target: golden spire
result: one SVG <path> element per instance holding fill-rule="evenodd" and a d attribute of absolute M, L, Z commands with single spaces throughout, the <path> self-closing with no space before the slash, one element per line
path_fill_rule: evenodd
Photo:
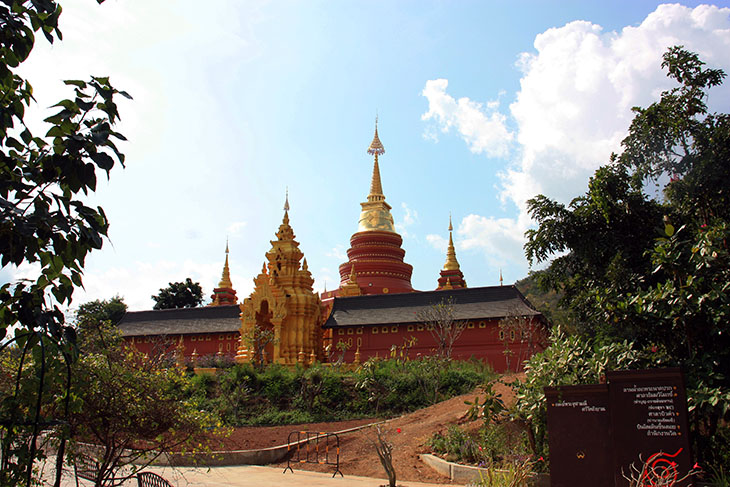
<path fill-rule="evenodd" d="M 219 288 L 233 289 L 232 283 L 230 277 L 228 256 L 229 252 L 228 239 L 227 239 L 225 252 L 226 256 L 225 257 L 225 261 L 223 269 L 221 281 L 219 283 Z"/>
<path fill-rule="evenodd" d="M 384 154 L 385 150 L 379 138 L 377 126 L 378 120 L 376 115 L 375 132 L 374 137 L 367 151 L 369 154 L 374 155 L 374 162 L 372 178 L 371 182 L 370 193 L 368 196 L 368 201 L 381 201 L 385 199 L 383 194 L 382 185 L 379 168 L 378 157 Z"/>
<path fill-rule="evenodd" d="M 500 278 L 500 286 L 504 285 L 503 284 L 503 282 L 502 271 L 500 267 L 499 276 L 500 274 L 499 280 Z"/>
<path fill-rule="evenodd" d="M 284 214 L 282 222 L 276 235 L 280 240 L 286 240 L 294 238 L 294 234 L 292 229 L 289 223 L 289 219 L 288 212 L 290 209 L 288 198 L 288 187 L 286 193 L 285 203 L 283 208 L 284 210 Z"/>
<path fill-rule="evenodd" d="M 447 250 L 447 258 L 444 267 L 445 270 L 459 270 L 460 268 L 459 264 L 456 257 L 455 249 L 452 236 L 453 228 L 452 224 L 451 215 L 449 217 L 449 242 Z"/>
<path fill-rule="evenodd" d="M 390 213 L 391 207 L 385 201 L 385 197 L 383 193 L 378 160 L 379 156 L 385 154 L 385 149 L 379 138 L 377 125 L 378 121 L 376 116 L 375 132 L 374 137 L 367 151 L 370 154 L 374 156 L 374 161 L 370 192 L 365 203 L 361 203 L 362 209 L 360 218 L 358 231 L 385 231 L 395 233 L 395 229 L 392 216 Z"/>

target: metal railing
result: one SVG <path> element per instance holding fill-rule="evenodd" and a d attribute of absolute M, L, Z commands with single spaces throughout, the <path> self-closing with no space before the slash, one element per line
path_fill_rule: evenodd
<path fill-rule="evenodd" d="M 288 455 L 287 465 L 283 473 L 290 469 L 293 472 L 292 464 L 301 463 L 309 463 L 327 465 L 331 465 L 335 467 L 333 478 L 338 472 L 343 478 L 343 475 L 339 468 L 339 458 L 340 452 L 339 439 L 338 435 L 334 433 L 301 431 L 294 431 L 289 434 L 287 443 Z"/>

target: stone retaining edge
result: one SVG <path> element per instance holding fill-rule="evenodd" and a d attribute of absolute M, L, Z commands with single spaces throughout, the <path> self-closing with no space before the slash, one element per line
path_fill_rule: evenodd
<path fill-rule="evenodd" d="M 468 483 L 480 480 L 480 476 L 479 472 L 486 473 L 488 469 L 449 462 L 431 454 L 420 454 L 419 458 L 427 465 L 442 475 L 449 477 L 453 481 L 463 483 Z M 549 474 L 534 474 L 534 479 L 531 483 L 531 487 L 550 487 L 550 481 Z M 506 472 L 497 469 L 496 472 Z"/>
<path fill-rule="evenodd" d="M 306 443 L 307 439 L 298 442 L 255 450 L 216 451 L 208 453 L 178 453 L 161 455 L 149 465 L 153 466 L 211 466 L 264 465 L 278 463 L 286 459 L 292 447 Z M 334 434 L 341 435 L 353 432 L 376 425 L 384 423 L 386 421 L 379 421 L 335 432 Z"/>

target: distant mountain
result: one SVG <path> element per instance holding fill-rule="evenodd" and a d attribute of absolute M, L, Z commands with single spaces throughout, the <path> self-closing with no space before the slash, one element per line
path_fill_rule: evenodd
<path fill-rule="evenodd" d="M 529 272 L 528 276 L 515 282 L 515 285 L 519 290 L 536 309 L 543 313 L 548 320 L 553 326 L 558 324 L 565 325 L 569 330 L 574 321 L 571 311 L 560 306 L 559 302 L 562 297 L 562 295 L 552 290 L 545 291 L 540 288 L 539 281 L 540 271 Z"/>

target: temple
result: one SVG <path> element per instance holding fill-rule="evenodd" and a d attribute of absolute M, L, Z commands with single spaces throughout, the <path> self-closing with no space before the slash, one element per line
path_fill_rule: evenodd
<path fill-rule="evenodd" d="M 272 248 L 265 254 L 267 260 L 258 276 L 254 279 L 255 289 L 241 306 L 241 340 L 236 357 L 237 362 L 253 362 L 258 360 L 281 363 L 286 365 L 307 364 L 321 359 L 322 337 L 320 329 L 321 303 L 318 295 L 312 291 L 314 282 L 289 222 L 289 204 L 287 195 L 282 222 L 276 234 L 277 240 L 271 241 Z M 257 351 L 257 342 L 261 340 L 261 332 L 268 330 L 274 334 L 262 351 Z M 263 357 L 256 357 L 257 353 L 261 353 Z"/>
<path fill-rule="evenodd" d="M 146 351 L 159 337 L 168 337 L 186 358 L 196 358 L 211 353 L 244 363 L 258 361 L 306 365 L 329 360 L 338 349 L 345 361 L 357 363 L 373 357 L 388 357 L 394 348 L 409 343 L 412 355 L 429 355 L 438 347 L 432 327 L 423 322 L 424 312 L 436 305 L 449 303 L 453 310 L 453 317 L 463 328 L 462 337 L 453 344 L 452 356 L 459 359 L 478 358 L 486 360 L 499 372 L 519 363 L 541 348 L 547 323 L 514 286 L 503 286 L 500 274 L 500 286 L 469 288 L 456 256 L 451 218 L 448 227 L 449 236 L 445 263 L 436 280 L 436 290 L 416 291 L 411 284 L 413 267 L 406 263 L 402 237 L 396 232 L 390 205 L 385 201 L 379 161 L 386 151 L 379 137 L 376 118 L 375 133 L 366 152 L 374 157 L 369 194 L 361 206 L 357 230 L 351 237 L 346 261 L 339 266 L 340 282 L 336 289 L 316 294 L 313 290 L 314 281 L 290 224 L 288 193 L 284 207 L 284 215 L 260 273 L 254 277 L 254 291 L 239 304 L 230 277 L 227 245 L 221 281 L 213 291 L 211 304 L 204 308 L 154 311 L 128 312 L 120 324 L 124 338 Z M 500 323 L 507 317 L 517 317 L 528 325 L 506 334 Z"/>

